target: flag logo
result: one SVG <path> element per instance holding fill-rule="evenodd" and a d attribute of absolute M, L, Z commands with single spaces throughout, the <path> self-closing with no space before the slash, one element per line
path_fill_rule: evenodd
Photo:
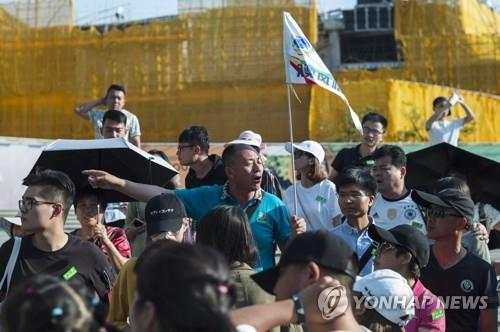
<path fill-rule="evenodd" d="M 332 75 L 312 46 L 298 25 L 289 13 L 284 12 L 283 17 L 283 26 L 284 30 L 283 37 L 283 43 L 286 83 L 289 84 L 315 84 L 335 94 L 341 98 L 347 106 L 353 122 L 359 133 L 362 134 L 362 126 L 359 117 L 354 111 Z"/>
<path fill-rule="evenodd" d="M 312 47 L 308 40 L 305 38 L 301 36 L 296 36 L 292 41 L 292 46 L 295 51 L 298 55 L 303 55 L 308 53 L 311 51 Z"/>

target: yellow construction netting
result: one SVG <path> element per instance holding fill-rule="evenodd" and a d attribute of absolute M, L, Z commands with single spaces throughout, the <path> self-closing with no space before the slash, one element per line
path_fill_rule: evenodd
<path fill-rule="evenodd" d="M 376 111 L 386 115 L 389 121 L 387 140 L 415 142 L 426 141 L 428 137 L 422 124 L 432 111 L 432 100 L 439 95 L 449 96 L 454 89 L 467 89 L 461 93 L 466 101 L 476 113 L 476 121 L 465 128 L 462 132 L 460 138 L 462 142 L 500 142 L 500 131 L 494 130 L 500 126 L 500 100 L 497 95 L 500 91 L 500 62 L 499 39 L 500 15 L 475 0 L 439 0 L 411 1 L 395 0 L 395 37 L 401 43 L 404 62 L 401 68 L 372 70 L 340 70 L 335 73 L 338 82 L 355 110 L 361 115 L 369 111 Z M 311 138 L 320 141 L 356 141 L 360 139 L 347 115 L 345 106 L 337 97 L 315 86 L 311 93 L 309 128 Z M 459 106 L 454 106 L 454 116 L 465 116 Z"/>
<path fill-rule="evenodd" d="M 403 47 L 404 67 L 407 74 L 401 78 L 422 82 L 493 93 L 500 94 L 500 51 L 500 15 L 488 7 L 475 0 L 447 0 L 411 1 L 395 0 L 395 38 L 401 42 Z"/>
<path fill-rule="evenodd" d="M 88 138 L 93 136 L 90 125 L 74 115 L 73 108 L 80 103 L 102 97 L 110 83 L 123 84 L 127 89 L 127 108 L 139 116 L 144 141 L 176 141 L 179 132 L 188 125 L 199 124 L 209 128 L 213 141 L 228 141 L 241 131 L 250 128 L 261 133 L 266 141 L 285 141 L 288 136 L 287 100 L 284 80 L 282 46 L 282 11 L 289 11 L 313 44 L 317 41 L 317 16 L 314 0 L 179 0 L 180 14 L 176 17 L 139 24 L 85 29 L 72 25 L 71 11 L 64 7 L 71 3 L 65 0 L 25 1 L 13 12 L 0 8 L 0 136 L 21 136 L 47 138 Z M 401 68 L 372 71 L 360 70 L 339 70 L 334 75 L 357 112 L 376 110 L 388 115 L 390 123 L 388 139 L 414 141 L 427 140 L 421 124 L 430 111 L 430 103 L 437 94 L 449 94 L 451 87 L 467 90 L 463 95 L 478 116 L 476 124 L 468 127 L 462 134 L 463 141 L 500 142 L 499 134 L 495 134 L 494 129 L 499 124 L 494 111 L 499 109 L 498 97 L 482 93 L 499 94 L 500 88 L 499 15 L 474 0 L 439 0 L 411 1 L 395 0 L 395 36 L 401 44 L 404 61 Z M 324 91 L 304 85 L 295 87 L 302 103 L 292 98 L 295 138 L 301 140 L 309 137 L 321 141 L 358 140 L 340 100 Z M 46 17 L 37 17 L 42 12 L 47 13 Z"/>
<path fill-rule="evenodd" d="M 432 102 L 436 96 L 450 96 L 455 89 L 439 86 L 391 79 L 387 80 L 378 79 L 352 82 L 344 82 L 343 91 L 361 117 L 365 112 L 374 111 L 386 116 L 389 124 L 386 136 L 387 141 L 419 142 L 428 140 L 428 136 L 424 128 L 424 122 L 432 113 Z M 315 86 L 312 90 L 310 114 L 310 133 L 311 139 L 322 141 L 358 141 L 360 138 L 353 126 L 342 100 L 325 90 Z M 465 126 L 460 135 L 460 142 L 500 142 L 500 115 L 500 97 L 466 90 L 461 90 L 460 94 L 476 115 L 476 120 L 472 123 Z M 458 104 L 452 108 L 452 117 L 464 117 L 465 113 Z"/>
<path fill-rule="evenodd" d="M 127 109 L 139 116 L 144 141 L 176 141 L 181 130 L 193 124 L 205 125 L 211 132 L 213 141 L 226 141 L 235 137 L 243 130 L 251 128 L 261 133 L 268 142 L 285 139 L 288 127 L 287 102 L 282 49 L 282 11 L 290 12 L 313 44 L 317 39 L 317 18 L 314 0 L 240 1 L 236 0 L 214 1 L 178 1 L 182 12 L 173 18 L 125 27 L 111 27 L 105 32 L 92 28 L 85 30 L 74 25 L 38 27 L 10 15 L 0 7 L 0 126 L 0 136 L 20 136 L 50 138 L 92 138 L 91 126 L 72 112 L 79 103 L 100 98 L 111 83 L 123 84 L 127 90 Z M 303 103 L 293 102 L 296 138 L 306 139 L 308 135 L 308 114 L 310 87 L 297 87 Z"/>

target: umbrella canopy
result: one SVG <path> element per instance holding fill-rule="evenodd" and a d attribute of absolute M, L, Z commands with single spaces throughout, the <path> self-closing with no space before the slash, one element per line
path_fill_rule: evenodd
<path fill-rule="evenodd" d="M 141 183 L 153 184 L 163 186 L 174 176 L 178 173 L 174 167 L 161 158 L 151 155 L 128 142 L 125 138 L 114 138 L 112 139 L 86 140 L 69 140 L 59 139 L 48 145 L 42 152 L 31 171 L 32 173 L 37 168 L 58 170 L 66 173 L 73 181 L 77 189 L 88 186 L 87 176 L 82 174 L 83 169 L 97 169 L 106 171 L 121 178 Z M 113 190 L 100 190 L 98 194 L 100 202 L 120 202 L 135 201 L 134 199 Z"/>
<path fill-rule="evenodd" d="M 500 208 L 500 163 L 490 159 L 483 157 L 446 143 L 441 143 L 407 154 L 407 174 L 405 178 L 407 186 L 411 188 L 423 189 L 433 184 L 437 179 L 448 176 L 459 175 L 465 176 L 472 193 L 475 201 L 480 201 L 484 203 L 490 203 L 498 209 Z"/>

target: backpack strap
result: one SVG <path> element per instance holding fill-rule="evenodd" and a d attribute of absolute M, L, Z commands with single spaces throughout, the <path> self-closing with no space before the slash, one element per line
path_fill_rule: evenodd
<path fill-rule="evenodd" d="M 366 250 L 363 255 L 358 261 L 359 267 L 359 268 L 360 273 L 373 255 L 373 251 L 376 247 L 372 242 L 369 247 Z"/>
<path fill-rule="evenodd" d="M 2 279 L 0 282 L 0 291 L 3 287 L 6 280 L 7 281 L 6 286 L 5 295 L 7 295 L 9 288 L 11 280 L 12 275 L 16 264 L 22 241 L 22 238 L 18 237 L 14 237 L 14 241 L 10 257 L 9 258 L 7 265 L 6 265 L 4 274 Z"/>

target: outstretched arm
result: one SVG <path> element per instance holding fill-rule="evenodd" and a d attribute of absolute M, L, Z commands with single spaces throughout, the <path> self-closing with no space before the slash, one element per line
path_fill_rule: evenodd
<path fill-rule="evenodd" d="M 88 111 L 100 105 L 105 105 L 105 97 L 96 100 L 90 101 L 79 105 L 73 110 L 76 114 L 84 119 L 89 120 L 89 116 Z"/>
<path fill-rule="evenodd" d="M 87 175 L 89 183 L 94 189 L 97 188 L 115 190 L 133 198 L 141 202 L 146 202 L 150 199 L 158 195 L 165 193 L 174 193 L 174 191 L 170 190 L 154 185 L 138 183 L 120 178 L 101 170 L 85 170 L 81 173 Z"/>
<path fill-rule="evenodd" d="M 322 277 L 320 280 L 304 289 L 298 294 L 303 304 L 305 319 L 305 324 L 309 331 L 314 332 L 318 332 L 338 330 L 355 331 L 361 331 L 360 327 L 355 321 L 351 310 L 347 304 L 348 300 L 345 292 L 338 302 L 334 303 L 335 307 L 329 307 L 331 314 L 337 307 L 339 310 L 339 315 L 329 317 L 325 317 L 323 310 L 319 307 L 318 300 L 322 292 L 328 288 L 338 287 L 342 284 L 330 277 Z M 233 310 L 230 315 L 234 325 L 247 324 L 252 326 L 258 331 L 267 331 L 274 327 L 282 325 L 296 324 L 298 319 L 292 299 L 288 299 L 272 303 L 249 306 Z M 340 314 L 340 307 L 345 307 L 344 312 Z"/>

